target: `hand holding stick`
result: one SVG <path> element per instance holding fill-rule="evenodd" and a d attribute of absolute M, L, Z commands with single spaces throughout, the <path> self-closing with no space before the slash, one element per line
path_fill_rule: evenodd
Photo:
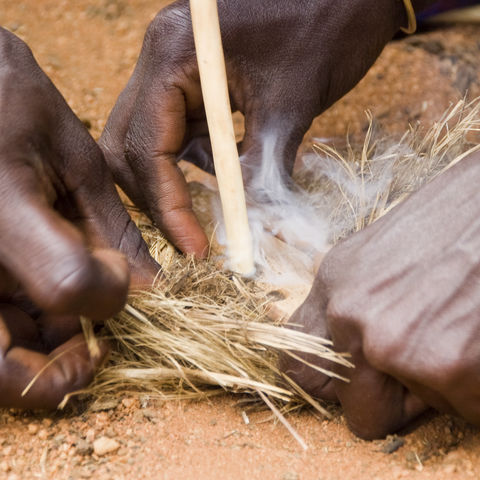
<path fill-rule="evenodd" d="M 229 97 L 225 63 L 216 0 L 190 0 L 190 6 L 195 44 L 203 97 L 211 142 L 214 161 L 226 230 L 230 267 L 233 271 L 250 277 L 255 272 L 252 241 L 248 220 L 242 176 L 234 131 Z"/>

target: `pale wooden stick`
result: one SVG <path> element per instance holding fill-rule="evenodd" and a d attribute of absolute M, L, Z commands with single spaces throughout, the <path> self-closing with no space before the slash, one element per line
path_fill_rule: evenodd
<path fill-rule="evenodd" d="M 216 0 L 190 0 L 190 5 L 194 37 L 204 103 L 211 141 L 214 161 L 226 230 L 230 267 L 233 271 L 249 276 L 254 274 L 253 250 L 251 233 L 249 228 L 242 176 L 234 132 L 220 29 Z"/>

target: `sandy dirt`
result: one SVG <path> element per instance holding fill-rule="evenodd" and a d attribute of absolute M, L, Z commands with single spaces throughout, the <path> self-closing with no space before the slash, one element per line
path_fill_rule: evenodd
<path fill-rule="evenodd" d="M 57 479 L 95 478 L 100 479 L 146 478 L 252 479 L 261 478 L 286 480 L 309 479 L 325 480 L 346 479 L 454 479 L 477 478 L 480 474 L 480 438 L 477 430 L 452 417 L 427 414 L 412 429 L 381 441 L 365 442 L 354 437 L 345 426 L 340 411 L 333 409 L 333 420 L 324 420 L 307 411 L 289 416 L 289 420 L 308 443 L 309 449 L 305 453 L 283 427 L 272 420 L 269 412 L 251 412 L 233 396 L 198 402 L 163 403 L 149 399 L 120 398 L 103 411 L 44 414 L 0 410 L 0 477 L 11 480 L 36 478 Z M 74 2 L 47 0 L 10 1 L 0 0 L 0 24 L 12 30 L 29 44 L 40 64 L 51 77 L 74 110 L 97 138 L 118 95 L 131 74 L 147 24 L 165 1 L 78 0 Z M 480 27 L 452 27 L 391 43 L 359 86 L 315 122 L 303 148 L 308 148 L 313 135 L 341 145 L 347 132 L 359 139 L 369 124 L 363 111 L 370 108 L 387 134 L 400 135 L 409 125 L 420 120 L 427 125 L 439 117 L 446 107 L 467 93 L 472 98 L 480 93 L 480 48 L 478 42 Z"/>

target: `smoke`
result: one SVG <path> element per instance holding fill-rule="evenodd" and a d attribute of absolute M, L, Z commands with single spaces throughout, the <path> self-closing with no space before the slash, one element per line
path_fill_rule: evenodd
<path fill-rule="evenodd" d="M 257 268 L 257 280 L 280 286 L 308 285 L 312 282 L 320 260 L 334 244 L 378 219 L 431 179 L 459 161 L 470 152 L 480 148 L 478 141 L 467 140 L 470 135 L 480 131 L 480 99 L 469 103 L 461 101 L 451 107 L 438 122 L 424 132 L 420 127 L 406 132 L 401 139 L 386 138 L 380 132 L 374 132 L 373 120 L 369 114 L 370 125 L 363 145 L 356 149 L 349 145 L 340 153 L 327 144 L 319 142 L 314 145 L 313 153 L 305 154 L 292 178 L 285 172 L 281 159 L 276 158 L 276 136 L 264 135 L 261 166 L 254 176 L 247 190 L 248 215 L 254 243 L 254 257 Z M 225 245 L 225 235 L 219 202 L 216 208 L 216 217 L 219 221 L 218 242 Z"/>
<path fill-rule="evenodd" d="M 324 144 L 325 151 L 318 147 L 316 152 L 305 154 L 293 178 L 285 172 L 282 162 L 275 157 L 276 136 L 265 135 L 263 145 L 261 168 L 255 174 L 247 190 L 248 218 L 253 239 L 254 259 L 257 270 L 257 280 L 279 286 L 308 285 L 312 283 L 320 261 L 334 243 L 348 234 L 363 228 L 365 221 L 379 205 L 385 193 L 389 191 L 392 184 L 395 159 L 411 151 L 402 144 L 381 148 L 363 165 L 355 161 L 349 162 Z M 226 246 L 226 237 L 221 214 L 221 206 L 218 198 L 214 207 L 215 215 L 219 222 L 216 238 L 220 244 Z"/>
<path fill-rule="evenodd" d="M 329 226 L 323 207 L 313 200 L 306 190 L 296 185 L 283 169 L 282 162 L 275 158 L 276 136 L 267 134 L 264 139 L 260 171 L 256 171 L 247 191 L 248 216 L 253 240 L 254 256 L 258 279 L 274 285 L 283 286 L 309 283 L 313 282 L 315 261 L 329 249 L 328 240 Z M 224 246 L 226 242 L 223 224 L 220 220 L 217 235 L 218 242 Z M 218 201 L 215 207 L 216 218 L 221 220 L 221 210 Z"/>

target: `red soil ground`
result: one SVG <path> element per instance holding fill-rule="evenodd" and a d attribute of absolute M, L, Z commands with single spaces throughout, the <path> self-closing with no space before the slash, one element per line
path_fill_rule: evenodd
<path fill-rule="evenodd" d="M 0 410 L 0 477 L 11 480 L 36 478 L 55 479 L 95 478 L 99 479 L 146 478 L 254 479 L 259 478 L 290 480 L 301 479 L 451 479 L 478 478 L 480 471 L 480 438 L 477 430 L 454 418 L 432 414 L 422 418 L 415 427 L 395 438 L 374 442 L 364 442 L 354 437 L 345 426 L 340 411 L 330 420 L 320 419 L 308 411 L 292 415 L 288 418 L 310 446 L 305 453 L 282 426 L 270 420 L 268 413 L 249 413 L 250 424 L 246 425 L 235 397 L 226 395 L 222 398 L 196 403 L 167 403 L 121 398 L 104 411 L 68 415 L 57 413 L 48 416 Z M 89 125 L 94 136 L 98 137 L 116 98 L 132 72 L 147 24 L 164 2 L 151 0 L 78 0 L 74 2 L 48 0 L 0 1 L 0 24 L 12 30 L 31 46 L 40 64 L 51 77 L 76 113 Z M 479 93 L 479 27 L 451 27 L 446 29 L 392 43 L 366 77 L 356 89 L 315 122 L 310 135 L 329 138 L 344 138 L 347 131 L 359 138 L 368 124 L 363 110 L 370 108 L 388 134 L 401 134 L 411 122 L 422 121 L 427 125 L 439 117 L 450 103 L 462 97 L 467 89 L 472 98 Z M 103 456 L 92 453 L 92 443 L 102 437 L 114 439 L 119 445 L 116 450 Z"/>

